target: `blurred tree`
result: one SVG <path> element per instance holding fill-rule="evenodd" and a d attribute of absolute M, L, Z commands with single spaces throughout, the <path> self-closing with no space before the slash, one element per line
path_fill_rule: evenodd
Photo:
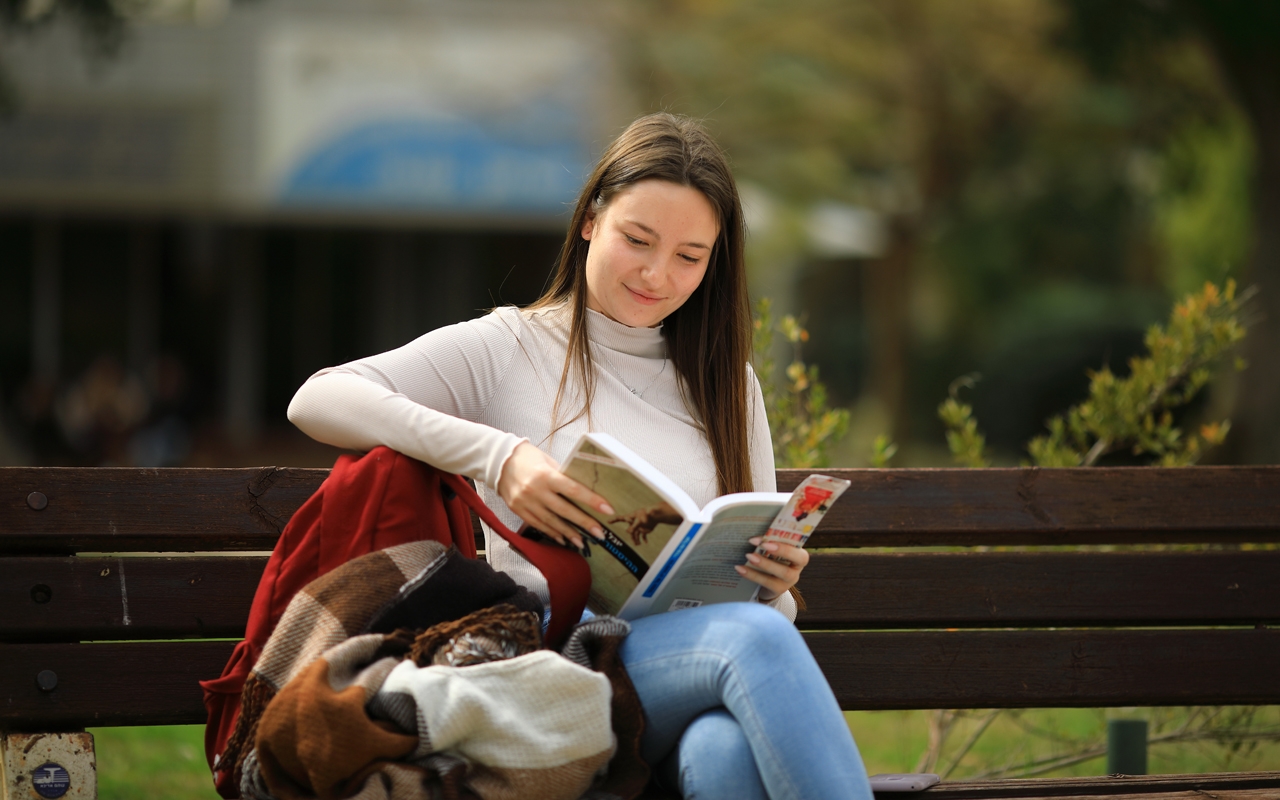
<path fill-rule="evenodd" d="M 1246 278 L 1259 289 L 1260 318 L 1246 346 L 1246 359 L 1253 367 L 1242 376 L 1234 418 L 1238 432 L 1229 445 L 1233 459 L 1250 463 L 1280 463 L 1280 353 L 1275 344 L 1280 341 L 1280 3 L 1212 0 L 1182 0 L 1177 6 L 1205 36 L 1223 72 L 1250 121 L 1256 157 L 1256 170 L 1253 183 L 1253 250 Z"/>
<path fill-rule="evenodd" d="M 1053 372 L 1079 376 L 1082 357 L 1095 364 L 1105 353 L 1122 360 L 1141 345 L 1141 330 L 1157 319 L 1170 294 L 1225 277 L 1250 237 L 1241 185 L 1252 155 L 1241 138 L 1242 120 L 1198 34 L 1171 0 L 842 0 L 649 0 L 628 6 L 638 35 L 633 72 L 650 105 L 709 117 L 741 173 L 795 207 L 831 199 L 876 209 L 889 219 L 889 249 L 883 258 L 865 264 L 862 283 L 871 349 L 868 385 L 891 413 L 895 440 L 907 439 L 908 389 L 921 396 L 936 390 L 910 371 L 924 369 L 938 387 L 987 353 L 1004 349 L 1006 375 L 1045 374 L 1047 347 L 1017 348 L 1011 344 L 1035 337 L 1061 355 Z M 1038 411 L 1005 438 L 1020 444 L 1044 419 Z M 998 398 L 1005 404 L 1036 395 L 1023 383 Z M 921 303 L 929 287 L 940 303 Z M 997 402 L 979 389 L 977 403 Z"/>
<path fill-rule="evenodd" d="M 227 0 L 0 0 L 0 56 L 6 39 L 33 34 L 60 22 L 69 21 L 78 31 L 86 54 L 91 61 L 100 64 L 116 56 L 127 38 L 131 21 L 148 18 L 201 21 L 215 18 L 225 11 Z M 0 62 L 0 118 L 15 112 L 21 99 Z"/>
<path fill-rule="evenodd" d="M 895 422 L 895 437 L 904 425 L 911 334 L 909 299 L 926 232 L 942 223 L 976 165 L 1019 119 L 1043 115 L 1045 105 L 1074 80 L 1070 67 L 1043 45 L 1057 18 L 1053 6 L 1041 1 L 1005 0 L 960 3 L 932 0 L 831 0 L 715 2 L 700 0 L 653 0 L 640 6 L 640 28 L 648 33 L 641 43 L 637 68 L 655 104 L 669 104 L 678 98 L 681 111 L 713 114 L 720 134 L 743 171 L 788 200 L 835 199 L 875 208 L 888 218 L 889 248 L 865 275 L 866 303 L 872 340 L 870 383 Z"/>
<path fill-rule="evenodd" d="M 1153 211 L 1156 236 L 1162 245 L 1167 287 L 1176 294 L 1186 294 L 1206 282 L 1221 283 L 1228 274 L 1239 274 L 1247 259 L 1252 236 L 1250 180 L 1254 157 L 1247 121 L 1241 118 L 1222 125 L 1188 124 L 1171 141 L 1164 155 L 1160 192 L 1154 202 Z"/>
<path fill-rule="evenodd" d="M 28 35 L 61 19 L 70 19 L 80 31 L 87 51 L 91 56 L 99 59 L 115 55 L 124 39 L 126 17 L 118 5 L 110 0 L 0 0 L 0 46 L 8 39 L 18 35 Z M 0 63 L 0 117 L 13 113 L 19 101 L 18 94 Z"/>
<path fill-rule="evenodd" d="M 1204 208 L 1172 208 L 1172 239 L 1183 248 L 1204 248 L 1227 264 L 1248 254 L 1248 267 L 1236 273 L 1258 288 L 1258 318 L 1244 350 L 1250 367 L 1241 377 L 1233 416 L 1237 432 L 1224 447 L 1227 460 L 1251 463 L 1280 463 L 1280 363 L 1275 343 L 1280 339 L 1280 79 L 1280 3 L 1233 0 L 1161 0 L 1157 2 L 1098 0 L 1065 0 L 1071 18 L 1070 36 L 1095 75 L 1136 92 L 1143 91 L 1168 63 L 1168 52 L 1197 46 L 1209 53 L 1247 121 L 1251 147 L 1240 141 L 1230 113 L 1192 120 L 1179 130 L 1184 140 L 1174 143 L 1174 157 L 1194 161 L 1195 156 L 1216 164 L 1205 170 L 1201 185 L 1204 195 L 1220 194 L 1219 208 L 1236 208 L 1237 214 L 1204 215 Z M 1242 232 L 1242 187 L 1234 185 L 1240 162 L 1252 160 L 1253 174 L 1250 182 L 1251 216 Z M 1196 212 L 1209 217 L 1200 236 L 1187 229 L 1197 226 Z"/>

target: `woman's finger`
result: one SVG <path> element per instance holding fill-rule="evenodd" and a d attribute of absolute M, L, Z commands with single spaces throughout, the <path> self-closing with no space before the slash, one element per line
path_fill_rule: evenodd
<path fill-rule="evenodd" d="M 752 552 L 747 554 L 747 567 L 777 579 L 794 583 L 798 579 L 800 571 L 791 565 L 780 562 Z"/>
<path fill-rule="evenodd" d="M 787 591 L 794 583 L 754 568 L 752 565 L 738 565 L 734 568 L 740 575 L 762 586 L 762 599 L 771 599 Z"/>
<path fill-rule="evenodd" d="M 584 530 L 595 538 L 603 538 L 603 529 L 599 522 L 560 495 L 552 494 L 547 500 L 547 506 L 548 510 L 576 529 Z"/>
<path fill-rule="evenodd" d="M 579 532 L 554 513 L 549 511 L 545 511 L 536 515 L 531 524 L 553 540 L 562 545 L 567 542 L 580 549 L 582 548 L 582 538 Z"/>
<path fill-rule="evenodd" d="M 804 548 L 781 542 L 769 541 L 765 542 L 761 537 L 754 537 L 748 541 L 764 551 L 767 557 L 773 560 L 793 565 L 802 570 L 808 564 L 810 557 L 808 553 Z"/>
<path fill-rule="evenodd" d="M 763 554 L 752 552 L 746 556 L 747 564 L 735 568 L 739 574 L 759 584 L 762 588 L 761 598 L 771 599 L 788 590 L 797 583 L 801 572 L 808 562 L 810 555 L 802 548 L 779 542 L 763 542 L 762 537 L 754 537 L 749 542 L 764 550 Z"/>
<path fill-rule="evenodd" d="M 564 497 L 581 505 L 595 509 L 604 515 L 615 515 L 615 511 L 607 500 L 584 485 L 557 471 L 552 478 L 550 488 Z"/>

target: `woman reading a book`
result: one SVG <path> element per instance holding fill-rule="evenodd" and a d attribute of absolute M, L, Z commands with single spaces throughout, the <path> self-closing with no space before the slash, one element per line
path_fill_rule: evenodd
<path fill-rule="evenodd" d="M 288 417 L 313 439 L 358 450 L 384 445 L 437 467 L 474 478 L 484 499 L 513 530 L 524 521 L 555 539 L 582 546 L 580 529 L 600 537 L 600 525 L 569 500 L 614 515 L 605 500 L 559 471 L 559 463 L 586 431 L 609 432 L 676 482 L 700 505 L 729 492 L 776 490 L 773 457 L 761 391 L 749 366 L 751 326 L 743 253 L 744 227 L 737 189 L 723 153 L 697 122 L 660 113 L 639 119 L 608 147 L 580 194 L 552 286 L 529 308 L 503 307 L 475 320 L 438 329 L 396 350 L 319 372 L 299 388 Z M 809 558 L 802 548 L 770 543 L 768 558 L 751 553 L 737 571 L 760 585 L 759 603 L 725 603 L 637 619 L 620 652 L 647 717 L 642 754 L 666 786 L 697 798 L 871 798 L 865 771 L 833 694 L 793 624 L 796 607 L 791 591 Z M 492 565 L 548 600 L 543 577 L 498 536 L 490 536 L 487 557 Z"/>

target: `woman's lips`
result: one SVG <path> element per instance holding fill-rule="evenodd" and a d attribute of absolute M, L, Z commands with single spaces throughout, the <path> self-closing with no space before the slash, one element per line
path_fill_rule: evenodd
<path fill-rule="evenodd" d="M 630 288 L 624 285 L 624 286 L 631 295 L 633 299 L 642 304 L 647 305 L 652 305 L 660 302 L 663 298 L 648 295 Z"/>

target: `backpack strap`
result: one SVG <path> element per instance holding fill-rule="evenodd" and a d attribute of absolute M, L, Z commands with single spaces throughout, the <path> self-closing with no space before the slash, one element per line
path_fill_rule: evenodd
<path fill-rule="evenodd" d="M 548 542 L 531 540 L 512 531 L 504 525 L 478 495 L 468 481 L 456 474 L 442 473 L 443 480 L 487 525 L 540 570 L 547 582 L 550 599 L 551 615 L 546 637 L 547 645 L 558 649 L 572 628 L 581 618 L 591 583 L 590 570 L 586 560 L 577 552 Z"/>

